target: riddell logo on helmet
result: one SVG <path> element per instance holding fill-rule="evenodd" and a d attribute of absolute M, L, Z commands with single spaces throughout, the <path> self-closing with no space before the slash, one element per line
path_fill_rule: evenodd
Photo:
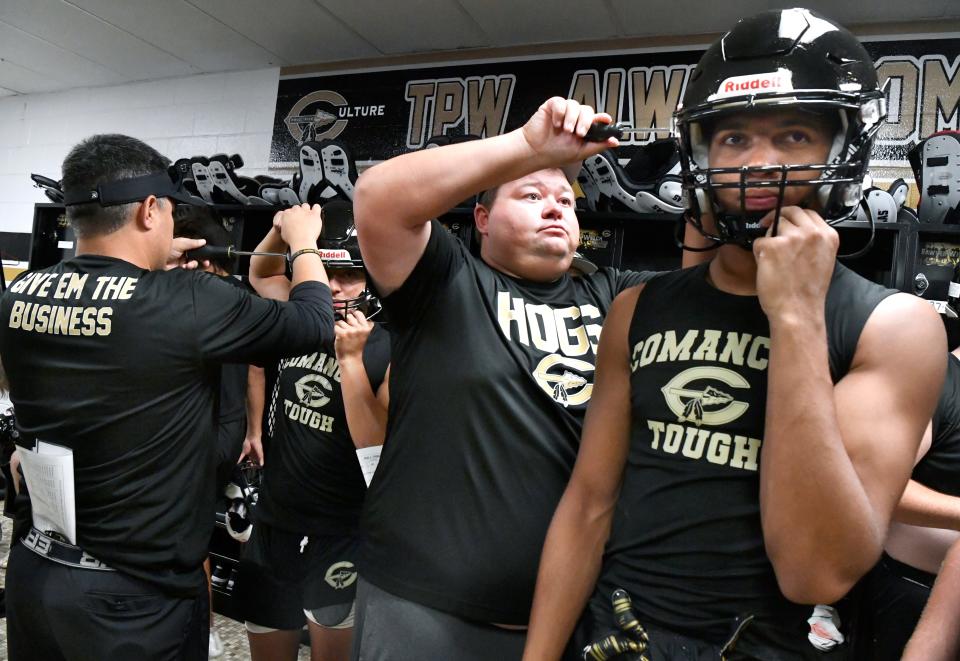
<path fill-rule="evenodd" d="M 351 259 L 349 251 L 344 249 L 320 249 L 320 255 L 322 260 L 343 260 L 348 261 Z"/>
<path fill-rule="evenodd" d="M 722 81 L 717 92 L 710 98 L 717 98 L 755 93 L 765 93 L 789 91 L 793 91 L 791 71 L 782 70 L 769 73 L 730 77 Z"/>

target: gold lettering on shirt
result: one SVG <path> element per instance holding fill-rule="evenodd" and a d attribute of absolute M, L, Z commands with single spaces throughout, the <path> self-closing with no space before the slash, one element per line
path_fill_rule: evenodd
<path fill-rule="evenodd" d="M 770 339 L 767 337 L 729 331 L 725 333 L 718 330 L 702 329 L 687 330 L 683 337 L 678 339 L 676 331 L 670 330 L 654 333 L 632 345 L 630 366 L 631 372 L 655 363 L 703 361 L 749 367 L 761 371 L 766 370 L 769 360 Z"/>
<path fill-rule="evenodd" d="M 652 433 L 651 448 L 665 454 L 680 455 L 693 460 L 699 460 L 705 457 L 709 463 L 755 472 L 758 470 L 762 440 L 741 435 L 709 430 L 691 426 L 652 420 L 647 420 L 648 430 Z"/>
<path fill-rule="evenodd" d="M 15 300 L 12 305 L 8 325 L 12 329 L 54 335 L 79 336 L 108 336 L 112 330 L 111 319 L 113 307 L 85 307 L 42 304 L 20 300 Z"/>

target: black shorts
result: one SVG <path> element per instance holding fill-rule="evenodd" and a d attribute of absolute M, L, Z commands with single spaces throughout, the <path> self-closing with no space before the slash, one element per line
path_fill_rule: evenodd
<path fill-rule="evenodd" d="M 521 658 L 526 638 L 526 631 L 506 629 L 487 623 L 470 621 L 391 594 L 360 578 L 352 656 L 353 661 L 400 661 L 445 660 L 469 661 L 512 660 Z"/>
<path fill-rule="evenodd" d="M 139 661 L 187 661 L 207 659 L 209 627 L 207 592 L 199 584 L 196 597 L 173 597 L 160 592 L 156 587 L 120 572 L 77 568 L 57 563 L 39 555 L 17 543 L 12 547 L 6 579 L 7 621 L 7 649 L 10 661 L 29 661 L 40 659 L 47 661 L 100 661 L 106 659 L 135 659 Z"/>
<path fill-rule="evenodd" d="M 318 622 L 321 626 L 336 626 L 349 616 L 356 593 L 357 572 L 354 564 L 359 544 L 357 537 L 308 535 L 287 532 L 257 521 L 250 539 L 243 547 L 236 587 L 241 616 L 249 623 L 267 628 L 289 630 L 302 628 L 306 622 L 304 611 L 324 611 Z"/>
<path fill-rule="evenodd" d="M 808 626 L 806 622 L 798 622 L 794 628 L 783 622 L 771 620 L 761 621 L 744 617 L 731 619 L 727 636 L 721 641 L 712 641 L 650 624 L 641 616 L 640 621 L 649 636 L 647 657 L 651 661 L 716 661 L 722 657 L 728 661 L 813 661 L 823 658 L 832 661 L 853 661 L 852 646 L 849 641 L 828 653 L 819 652 L 807 639 Z M 585 645 L 598 642 L 607 636 L 619 632 L 611 626 L 614 615 L 599 606 L 596 600 L 592 600 L 582 617 L 568 647 L 564 659 L 582 658 L 582 650 Z"/>
<path fill-rule="evenodd" d="M 936 576 L 900 562 L 884 553 L 878 563 L 863 580 L 864 588 L 864 613 L 863 633 L 858 642 L 863 646 L 858 657 L 874 661 L 899 660 L 920 618 Z"/>

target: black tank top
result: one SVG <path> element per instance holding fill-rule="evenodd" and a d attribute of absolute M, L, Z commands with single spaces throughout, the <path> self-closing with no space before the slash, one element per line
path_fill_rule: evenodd
<path fill-rule="evenodd" d="M 619 586 L 629 591 L 640 620 L 717 644 L 728 639 L 735 616 L 749 614 L 756 616 L 737 648 L 743 650 L 756 640 L 757 658 L 790 659 L 817 656 L 806 636 L 811 607 L 789 603 L 779 591 L 773 569 L 765 553 L 759 506 L 759 470 L 764 428 L 770 341 L 769 324 L 757 297 L 727 294 L 706 282 L 708 263 L 649 281 L 639 296 L 629 332 L 632 414 L 630 447 L 622 488 L 591 611 L 599 631 L 611 622 L 610 594 Z M 837 264 L 826 303 L 830 369 L 835 382 L 848 371 L 862 327 L 877 304 L 892 292 Z"/>
<path fill-rule="evenodd" d="M 954 496 L 960 496 L 960 359 L 950 353 L 947 368 L 945 382 L 932 420 L 933 434 L 931 447 L 914 469 L 912 478 L 922 484 L 939 492 Z"/>

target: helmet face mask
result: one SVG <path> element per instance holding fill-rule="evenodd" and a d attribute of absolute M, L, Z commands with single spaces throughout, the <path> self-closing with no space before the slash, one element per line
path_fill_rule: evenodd
<path fill-rule="evenodd" d="M 323 206 L 324 221 L 322 231 L 317 243 L 325 269 L 329 271 L 350 271 L 366 277 L 353 217 L 352 205 L 348 202 L 334 200 Z M 343 319 L 351 310 L 357 310 L 368 319 L 379 313 L 381 309 L 379 301 L 365 284 L 362 290 L 357 296 L 334 300 L 335 316 L 337 320 Z"/>
<path fill-rule="evenodd" d="M 357 296 L 333 299 L 335 319 L 340 320 L 345 318 L 348 313 L 355 310 L 359 312 L 367 319 L 374 317 L 380 312 L 381 308 L 378 300 L 366 285 L 366 276 L 361 259 L 359 267 L 342 261 L 328 260 L 324 259 L 324 265 L 331 280 L 335 277 L 336 272 L 347 273 L 347 280 L 355 278 L 364 281 Z"/>
<path fill-rule="evenodd" d="M 886 116 L 884 92 L 879 88 L 873 63 L 857 39 L 841 27 L 806 9 L 767 11 L 742 21 L 708 49 L 691 75 L 681 105 L 674 117 L 680 140 L 681 171 L 688 220 L 705 236 L 719 243 L 734 243 L 748 248 L 756 238 L 767 232 L 758 222 L 772 210 L 774 234 L 785 199 L 797 197 L 797 186 L 811 189 L 799 204 L 817 209 L 827 222 L 833 223 L 855 217 L 862 196 L 861 185 L 867 169 L 873 139 Z M 828 155 L 818 162 L 774 163 L 737 167 L 717 167 L 709 161 L 711 127 L 729 118 L 756 113 L 775 114 L 782 112 L 814 113 L 833 126 Z M 752 212 L 748 207 L 747 190 L 769 188 L 777 195 L 775 208 Z M 711 216 L 716 227 L 714 232 L 704 225 L 704 216 Z M 737 189 L 738 203 L 729 203 L 730 189 Z"/>

